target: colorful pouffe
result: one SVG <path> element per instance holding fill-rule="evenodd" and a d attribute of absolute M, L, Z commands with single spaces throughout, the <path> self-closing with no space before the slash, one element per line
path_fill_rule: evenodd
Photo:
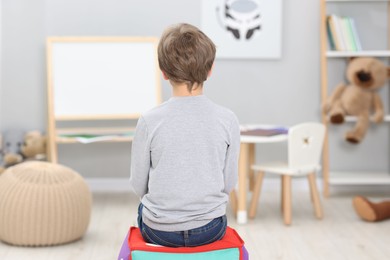
<path fill-rule="evenodd" d="M 22 163 L 7 169 L 0 177 L 0 240 L 13 245 L 26 246 L 43 246 L 60 244 L 70 242 L 81 238 L 85 233 L 88 227 L 91 213 L 92 195 L 87 185 L 84 180 L 78 173 L 67 167 L 57 164 L 38 161 L 31 161 Z"/>
<path fill-rule="evenodd" d="M 227 227 L 226 233 L 223 239 L 220 240 L 207 245 L 195 247 L 179 247 L 177 248 L 160 246 L 147 243 L 144 241 L 139 228 L 131 227 L 121 249 L 118 260 L 153 260 L 157 259 L 162 260 L 248 260 L 249 256 L 247 250 L 245 249 L 243 241 L 235 230 L 229 227 Z"/>

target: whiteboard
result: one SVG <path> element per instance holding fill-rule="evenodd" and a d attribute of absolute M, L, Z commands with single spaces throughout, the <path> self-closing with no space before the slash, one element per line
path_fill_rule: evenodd
<path fill-rule="evenodd" d="M 51 107 L 55 120 L 100 119 L 121 118 L 135 118 L 154 107 L 161 102 L 161 90 L 156 48 L 157 38 L 107 37 L 91 38 L 75 37 L 71 38 L 63 37 L 48 38 L 48 76 L 49 94 L 52 98 Z"/>

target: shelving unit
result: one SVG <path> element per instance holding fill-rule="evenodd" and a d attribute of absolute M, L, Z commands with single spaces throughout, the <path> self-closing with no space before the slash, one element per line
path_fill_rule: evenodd
<path fill-rule="evenodd" d="M 343 4 L 366 3 L 376 3 L 380 2 L 387 3 L 387 15 L 387 31 L 388 44 L 390 44 L 389 35 L 390 37 L 390 7 L 389 0 L 321 0 L 320 6 L 321 22 L 320 34 L 321 38 L 321 43 L 320 47 L 321 55 L 321 98 L 322 104 L 325 102 L 328 96 L 328 59 L 343 59 L 351 57 L 370 57 L 385 58 L 390 57 L 390 50 L 378 50 L 350 51 L 331 51 L 327 49 L 328 43 L 327 32 L 326 30 L 327 4 Z M 323 153 L 323 190 L 325 197 L 329 196 L 329 185 L 390 185 L 390 174 L 387 172 L 335 172 L 330 173 L 329 150 L 329 136 L 327 131 L 325 138 Z M 327 115 L 322 114 L 322 121 L 328 129 L 329 125 Z M 346 122 L 356 122 L 356 117 L 346 116 Z M 390 122 L 390 115 L 386 115 L 383 122 Z"/>

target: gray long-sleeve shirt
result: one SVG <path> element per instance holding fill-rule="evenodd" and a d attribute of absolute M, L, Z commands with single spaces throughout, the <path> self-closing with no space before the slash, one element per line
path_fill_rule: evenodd
<path fill-rule="evenodd" d="M 230 191 L 235 187 L 238 176 L 238 161 L 240 142 L 240 133 L 238 120 L 233 112 L 214 103 L 204 95 L 199 96 L 175 97 L 144 114 L 138 121 L 132 146 L 130 183 L 135 193 L 140 197 L 143 204 L 143 221 L 151 228 L 164 231 L 183 231 L 203 226 L 213 219 L 225 214 Z"/>

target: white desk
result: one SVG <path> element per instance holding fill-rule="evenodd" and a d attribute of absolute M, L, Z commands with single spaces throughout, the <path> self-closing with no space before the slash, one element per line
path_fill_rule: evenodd
<path fill-rule="evenodd" d="M 287 134 L 279 134 L 281 135 L 267 136 L 255 136 L 241 135 L 241 142 L 239 162 L 238 192 L 237 213 L 237 221 L 239 224 L 243 224 L 247 222 L 247 202 L 248 176 L 253 177 L 255 173 L 251 172 L 250 166 L 255 163 L 255 144 L 260 143 L 268 143 L 283 142 L 287 141 Z M 250 183 L 254 183 L 253 179 Z"/>

